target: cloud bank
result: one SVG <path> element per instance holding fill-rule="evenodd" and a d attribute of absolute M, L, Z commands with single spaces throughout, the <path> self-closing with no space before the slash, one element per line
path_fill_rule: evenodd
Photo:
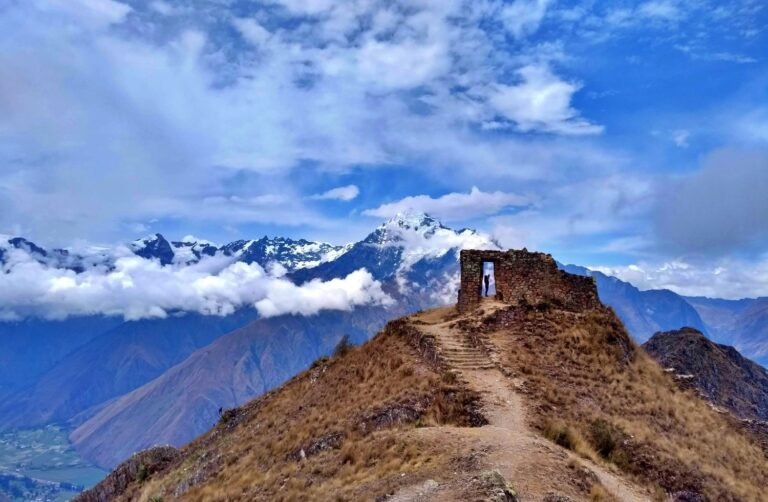
<path fill-rule="evenodd" d="M 607 274 L 631 283 L 642 290 L 651 289 L 668 289 L 682 295 L 691 296 L 704 296 L 712 298 L 738 299 L 768 296 L 768 255 L 764 255 L 755 261 L 748 261 L 730 258 L 724 258 L 706 263 L 687 261 L 680 259 L 657 263 L 643 262 L 624 266 L 604 267 L 589 267 Z"/>
<path fill-rule="evenodd" d="M 312 315 L 326 309 L 347 311 L 363 305 L 388 305 L 393 301 L 366 270 L 360 269 L 345 277 L 326 281 L 315 280 L 299 286 L 280 276 L 280 271 L 270 274 L 257 264 L 247 264 L 219 256 L 208 258 L 190 266 L 162 266 L 157 262 L 134 256 L 123 256 L 116 259 L 113 267 L 94 266 L 79 274 L 70 270 L 51 267 L 37 262 L 23 250 L 6 250 L 0 278 L 0 320 L 11 320 L 32 316 L 57 319 L 80 315 L 100 315 L 121 316 L 128 320 L 166 317 L 180 311 L 200 313 L 206 315 L 228 315 L 240 307 L 253 306 L 265 317 L 287 314 Z"/>

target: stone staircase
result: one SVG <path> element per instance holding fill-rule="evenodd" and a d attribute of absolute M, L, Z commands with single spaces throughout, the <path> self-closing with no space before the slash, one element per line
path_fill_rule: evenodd
<path fill-rule="evenodd" d="M 492 369 L 496 367 L 488 355 L 482 347 L 474 345 L 469 339 L 447 327 L 441 326 L 424 326 L 423 328 L 427 335 L 433 338 L 440 354 L 451 367 L 458 370 L 475 370 Z"/>

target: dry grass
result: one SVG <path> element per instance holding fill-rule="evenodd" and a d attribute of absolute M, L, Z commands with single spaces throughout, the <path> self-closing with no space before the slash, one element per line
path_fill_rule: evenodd
<path fill-rule="evenodd" d="M 491 338 L 504 354 L 507 368 L 525 379 L 533 404 L 533 423 L 550 439 L 582 454 L 615 465 L 657 493 L 699 492 L 711 500 L 764 500 L 764 487 L 768 485 L 768 462 L 764 453 L 729 421 L 692 393 L 680 391 L 668 375 L 640 349 L 632 343 L 617 318 L 609 309 L 583 314 L 550 311 L 544 312 L 530 309 L 516 309 L 514 323 L 504 322 L 512 313 L 501 313 L 486 321 L 484 330 L 494 331 Z"/>
<path fill-rule="evenodd" d="M 439 365 L 429 362 L 429 345 L 414 338 L 406 323 L 391 323 L 387 331 L 360 348 L 347 348 L 333 358 L 322 360 L 277 390 L 232 413 L 214 429 L 185 448 L 184 461 L 160 477 L 152 478 L 125 495 L 146 500 L 153 496 L 161 496 L 167 501 L 182 493 L 185 500 L 202 501 L 225 500 L 366 500 L 395 491 L 399 486 L 436 476 L 459 453 L 441 445 L 428 444 L 409 437 L 409 431 L 418 426 L 441 424 L 469 425 L 479 417 L 473 413 L 478 396 L 467 391 Z"/>

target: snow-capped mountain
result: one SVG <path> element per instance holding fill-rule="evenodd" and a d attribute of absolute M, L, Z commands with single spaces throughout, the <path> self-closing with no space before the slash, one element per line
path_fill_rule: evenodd
<path fill-rule="evenodd" d="M 265 236 L 257 240 L 241 240 L 230 243 L 222 247 L 221 251 L 228 256 L 233 256 L 246 263 L 257 263 L 263 266 L 273 263 L 277 263 L 283 266 L 288 271 L 314 267 L 319 264 L 336 258 L 345 251 L 346 246 L 334 246 L 326 243 L 309 241 L 304 239 L 295 240 L 288 238 L 280 237 L 270 238 Z"/>
<path fill-rule="evenodd" d="M 419 213 L 400 213 L 379 226 L 361 241 L 351 244 L 348 250 L 333 260 L 293 273 L 292 278 L 297 282 L 302 283 L 315 278 L 326 280 L 336 277 L 342 277 L 361 268 L 365 268 L 377 279 L 390 286 L 390 290 L 420 305 L 447 303 L 455 296 L 459 281 L 458 262 L 460 249 L 501 249 L 500 245 L 489 236 L 471 229 L 453 230 L 427 214 Z"/>
<path fill-rule="evenodd" d="M 79 273 L 87 267 L 108 262 L 107 257 L 102 248 L 93 248 L 85 255 L 73 252 L 71 250 L 57 248 L 46 250 L 33 242 L 21 237 L 13 237 L 1 236 L 0 241 L 0 266 L 17 261 L 32 260 L 44 265 L 56 268 L 69 269 Z"/>
<path fill-rule="evenodd" d="M 273 264 L 279 264 L 289 273 L 295 272 L 298 279 L 319 277 L 328 278 L 343 276 L 360 268 L 366 268 L 378 279 L 386 279 L 405 274 L 422 260 L 435 261 L 449 257 L 448 261 L 455 259 L 457 251 L 464 248 L 501 248 L 489 236 L 469 229 L 456 231 L 447 227 L 431 216 L 419 213 L 402 213 L 383 223 L 361 241 L 342 246 L 335 246 L 327 243 L 281 237 L 264 237 L 253 240 L 237 240 L 221 246 L 199 239 L 187 239 L 172 242 L 159 233 L 136 240 L 127 245 L 127 249 L 135 255 L 145 259 L 158 261 L 161 265 L 186 266 L 215 255 L 227 256 L 246 263 L 256 263 L 266 268 Z M 21 237 L 0 239 L 0 262 L 4 262 L 10 250 L 22 250 L 32 259 L 48 266 L 71 269 L 77 272 L 95 264 L 109 265 L 115 258 L 126 255 L 125 249 L 95 248 L 73 250 L 63 249 L 47 250 Z"/>
<path fill-rule="evenodd" d="M 265 268 L 274 264 L 279 264 L 289 272 L 304 268 L 309 268 L 337 257 L 347 248 L 320 242 L 314 242 L 303 239 L 295 240 L 283 237 L 270 238 L 266 236 L 255 240 L 237 240 L 219 247 L 208 241 L 196 240 L 168 241 L 160 233 L 132 242 L 131 247 L 133 253 L 144 258 L 159 260 L 162 265 L 187 265 L 198 262 L 205 257 L 220 254 L 248 264 L 256 263 Z"/>

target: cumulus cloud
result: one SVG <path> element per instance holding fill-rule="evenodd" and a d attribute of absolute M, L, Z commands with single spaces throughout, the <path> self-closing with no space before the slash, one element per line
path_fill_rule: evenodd
<path fill-rule="evenodd" d="M 513 85 L 499 84 L 493 87 L 489 95 L 488 100 L 493 109 L 503 117 L 513 122 L 518 130 L 525 132 L 538 130 L 566 134 L 579 135 L 598 134 L 603 131 L 603 127 L 592 123 L 580 117 L 578 113 L 571 105 L 572 96 L 580 89 L 581 85 L 558 78 L 548 67 L 540 65 L 528 65 L 516 70 L 521 82 Z"/>
<path fill-rule="evenodd" d="M 313 195 L 309 198 L 317 200 L 331 200 L 350 201 L 356 198 L 360 194 L 359 188 L 355 185 L 349 185 L 345 186 L 337 187 L 321 193 Z"/>
<path fill-rule="evenodd" d="M 715 152 L 708 156 L 699 170 L 683 178 L 664 180 L 658 190 L 654 215 L 654 222 L 659 244 L 671 252 L 698 255 L 717 255 L 753 247 L 762 248 L 768 240 L 768 152 L 761 150 L 744 151 L 728 149 Z"/>
<path fill-rule="evenodd" d="M 517 194 L 498 191 L 492 192 L 484 192 L 473 186 L 469 193 L 451 193 L 435 198 L 425 195 L 409 196 L 395 202 L 387 203 L 375 208 L 365 210 L 363 214 L 370 216 L 388 218 L 400 213 L 419 212 L 432 214 L 445 221 L 466 220 L 482 216 L 496 214 L 506 208 L 526 206 L 532 203 L 531 198 Z"/>
<path fill-rule="evenodd" d="M 127 249 L 115 259 L 113 267 L 94 266 L 81 273 L 40 264 L 22 250 L 10 249 L 5 252 L 0 281 L 0 319 L 8 320 L 31 316 L 58 319 L 76 315 L 108 315 L 121 316 L 128 320 L 165 317 L 179 311 L 196 312 L 207 315 L 226 315 L 243 306 L 253 306 L 265 317 L 287 314 L 313 315 L 323 310 L 348 310 L 365 305 L 389 305 L 393 300 L 381 290 L 381 285 L 363 268 L 344 277 L 324 282 L 317 280 L 298 286 L 281 276 L 280 270 L 270 274 L 257 264 L 247 264 L 219 256 L 207 258 L 189 266 L 162 266 L 157 262 L 131 255 Z"/>

